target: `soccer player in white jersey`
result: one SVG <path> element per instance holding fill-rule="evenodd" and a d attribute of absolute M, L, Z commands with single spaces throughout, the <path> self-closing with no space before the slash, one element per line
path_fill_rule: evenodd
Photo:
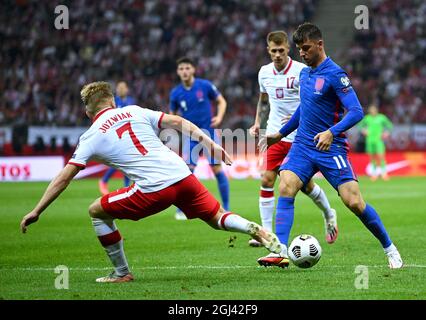
<path fill-rule="evenodd" d="M 282 121 L 292 115 L 296 110 L 300 102 L 299 91 L 299 73 L 307 65 L 293 60 L 288 56 L 289 48 L 288 35 L 283 31 L 273 31 L 267 35 L 267 49 L 272 62 L 261 67 L 258 77 L 260 92 L 255 122 L 249 132 L 254 136 L 258 136 L 260 128 L 264 129 L 266 120 L 266 134 L 277 132 L 282 126 Z M 291 147 L 296 131 L 292 133 L 278 143 L 268 148 L 264 155 L 262 164 L 263 168 L 259 201 L 259 208 L 263 227 L 272 231 L 272 220 L 275 206 L 274 187 L 279 168 Z M 320 209 L 323 214 L 325 221 L 326 242 L 332 243 L 336 240 L 338 231 L 337 224 L 337 218 L 335 210 L 331 208 L 328 200 L 323 190 L 311 180 L 307 185 L 304 193 L 308 195 Z M 261 246 L 252 238 L 248 243 L 252 246 Z"/>
<path fill-rule="evenodd" d="M 229 166 L 232 162 L 230 156 L 195 125 L 179 116 L 166 114 L 132 105 L 117 109 L 111 87 L 107 82 L 94 82 L 83 87 L 81 94 L 87 116 L 93 120 L 91 127 L 82 135 L 74 154 L 68 163 L 52 181 L 34 209 L 24 217 L 21 223 L 21 230 L 25 233 L 29 225 L 37 221 L 42 212 L 63 192 L 76 174 L 85 167 L 89 159 L 95 159 L 121 171 L 136 183 L 100 197 L 90 205 L 89 211 L 95 231 L 115 270 L 107 277 L 97 278 L 96 282 L 127 282 L 133 280 L 124 252 L 122 239 L 113 219 L 124 219 L 137 220 L 162 211 L 173 205 L 181 209 L 189 219 L 200 218 L 213 228 L 248 234 L 261 243 L 271 252 L 280 252 L 282 247 L 277 237 L 257 224 L 247 220 L 236 214 L 224 210 L 213 196 L 195 177 L 181 158 L 162 143 L 156 133 L 160 127 L 178 130 L 203 144 L 217 160 L 222 160 Z"/>

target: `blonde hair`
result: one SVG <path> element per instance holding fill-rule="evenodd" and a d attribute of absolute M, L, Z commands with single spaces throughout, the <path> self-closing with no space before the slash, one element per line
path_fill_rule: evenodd
<path fill-rule="evenodd" d="M 114 98 L 112 89 L 109 83 L 100 81 L 98 82 L 93 82 L 88 84 L 83 87 L 80 93 L 82 101 L 86 107 L 87 111 L 94 114 L 101 108 L 100 104 L 103 103 L 109 99 L 113 99 Z"/>
<path fill-rule="evenodd" d="M 283 45 L 289 46 L 288 37 L 286 32 L 282 31 L 271 31 L 267 36 L 267 43 L 268 45 L 272 42 L 278 45 L 285 44 Z"/>

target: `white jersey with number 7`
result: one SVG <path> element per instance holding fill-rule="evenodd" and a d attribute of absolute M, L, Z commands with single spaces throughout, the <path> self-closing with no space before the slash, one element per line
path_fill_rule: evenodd
<path fill-rule="evenodd" d="M 161 142 L 157 135 L 158 128 L 160 128 L 163 113 L 133 105 L 122 108 L 108 108 L 103 110 L 96 116 L 92 125 L 80 138 L 79 143 L 74 154 L 68 163 L 84 168 L 89 160 L 92 159 L 118 169 L 137 184 L 144 193 L 159 191 L 183 179 L 191 174 L 186 164 L 180 157 Z"/>

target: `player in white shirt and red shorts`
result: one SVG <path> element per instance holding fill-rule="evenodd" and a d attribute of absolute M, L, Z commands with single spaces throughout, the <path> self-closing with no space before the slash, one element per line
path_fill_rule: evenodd
<path fill-rule="evenodd" d="M 116 108 L 111 87 L 107 82 L 95 82 L 84 86 L 81 92 L 82 100 L 86 107 L 86 113 L 93 121 L 92 125 L 81 137 L 74 155 L 54 180 L 50 183 L 41 199 L 34 209 L 24 217 L 21 223 L 21 230 L 25 233 L 29 225 L 37 221 L 40 215 L 66 188 L 76 174 L 92 159 L 102 162 L 121 171 L 135 183 L 99 198 L 90 205 L 89 211 L 95 231 L 115 270 L 110 275 L 96 279 L 97 282 L 127 282 L 133 280 L 124 252 L 122 239 L 113 219 L 123 219 L 138 220 L 159 212 L 173 205 L 179 207 L 189 219 L 200 218 L 214 228 L 223 230 L 248 234 L 261 243 L 271 252 L 280 252 L 282 247 L 277 237 L 257 224 L 247 220 L 236 214 L 224 210 L 213 196 L 195 177 L 181 158 L 162 143 L 157 134 L 160 128 L 171 128 L 190 136 L 204 145 L 216 159 L 222 160 L 229 166 L 232 162 L 228 154 L 192 123 L 178 116 L 165 114 L 133 105 L 122 108 Z"/>
<path fill-rule="evenodd" d="M 254 136 L 259 136 L 259 130 L 267 119 L 266 134 L 271 134 L 279 131 L 285 120 L 290 118 L 300 104 L 299 87 L 299 79 L 300 71 L 307 66 L 291 59 L 288 55 L 290 48 L 287 35 L 284 31 L 275 31 L 268 34 L 267 39 L 267 49 L 272 62 L 261 67 L 258 77 L 260 92 L 255 123 L 250 129 L 250 133 Z M 278 173 L 278 169 L 283 162 L 290 149 L 297 131 L 295 131 L 279 142 L 268 148 L 261 159 L 262 175 L 259 203 L 259 208 L 263 227 L 272 232 L 272 220 L 275 207 L 274 186 Z M 321 210 L 325 219 L 326 241 L 331 244 L 336 240 L 338 231 L 337 226 L 337 219 L 335 210 L 331 208 L 327 198 L 321 188 L 311 180 L 305 187 L 304 193 L 308 195 Z M 252 238 L 248 243 L 252 246 L 260 246 L 261 244 Z M 288 259 L 282 259 L 283 266 L 288 266 Z M 264 261 L 263 265 L 268 265 L 268 261 Z M 271 254 L 272 259 L 275 256 Z"/>

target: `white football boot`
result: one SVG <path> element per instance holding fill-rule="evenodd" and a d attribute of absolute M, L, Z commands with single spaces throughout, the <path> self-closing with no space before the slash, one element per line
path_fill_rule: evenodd
<path fill-rule="evenodd" d="M 332 216 L 327 219 L 324 219 L 325 227 L 326 242 L 330 244 L 334 243 L 337 239 L 338 233 L 337 218 L 337 214 L 335 209 L 331 209 L 332 213 L 333 212 Z"/>
<path fill-rule="evenodd" d="M 256 261 L 260 264 L 259 265 L 267 267 L 272 266 L 276 266 L 282 268 L 287 268 L 289 265 L 289 260 L 288 256 L 287 247 L 281 243 L 282 249 L 280 253 L 271 253 L 266 256 L 260 258 Z"/>
<path fill-rule="evenodd" d="M 392 269 L 398 269 L 403 267 L 403 262 L 399 252 L 396 247 L 392 244 L 390 247 L 385 249 L 385 253 L 388 259 L 389 268 Z"/>

